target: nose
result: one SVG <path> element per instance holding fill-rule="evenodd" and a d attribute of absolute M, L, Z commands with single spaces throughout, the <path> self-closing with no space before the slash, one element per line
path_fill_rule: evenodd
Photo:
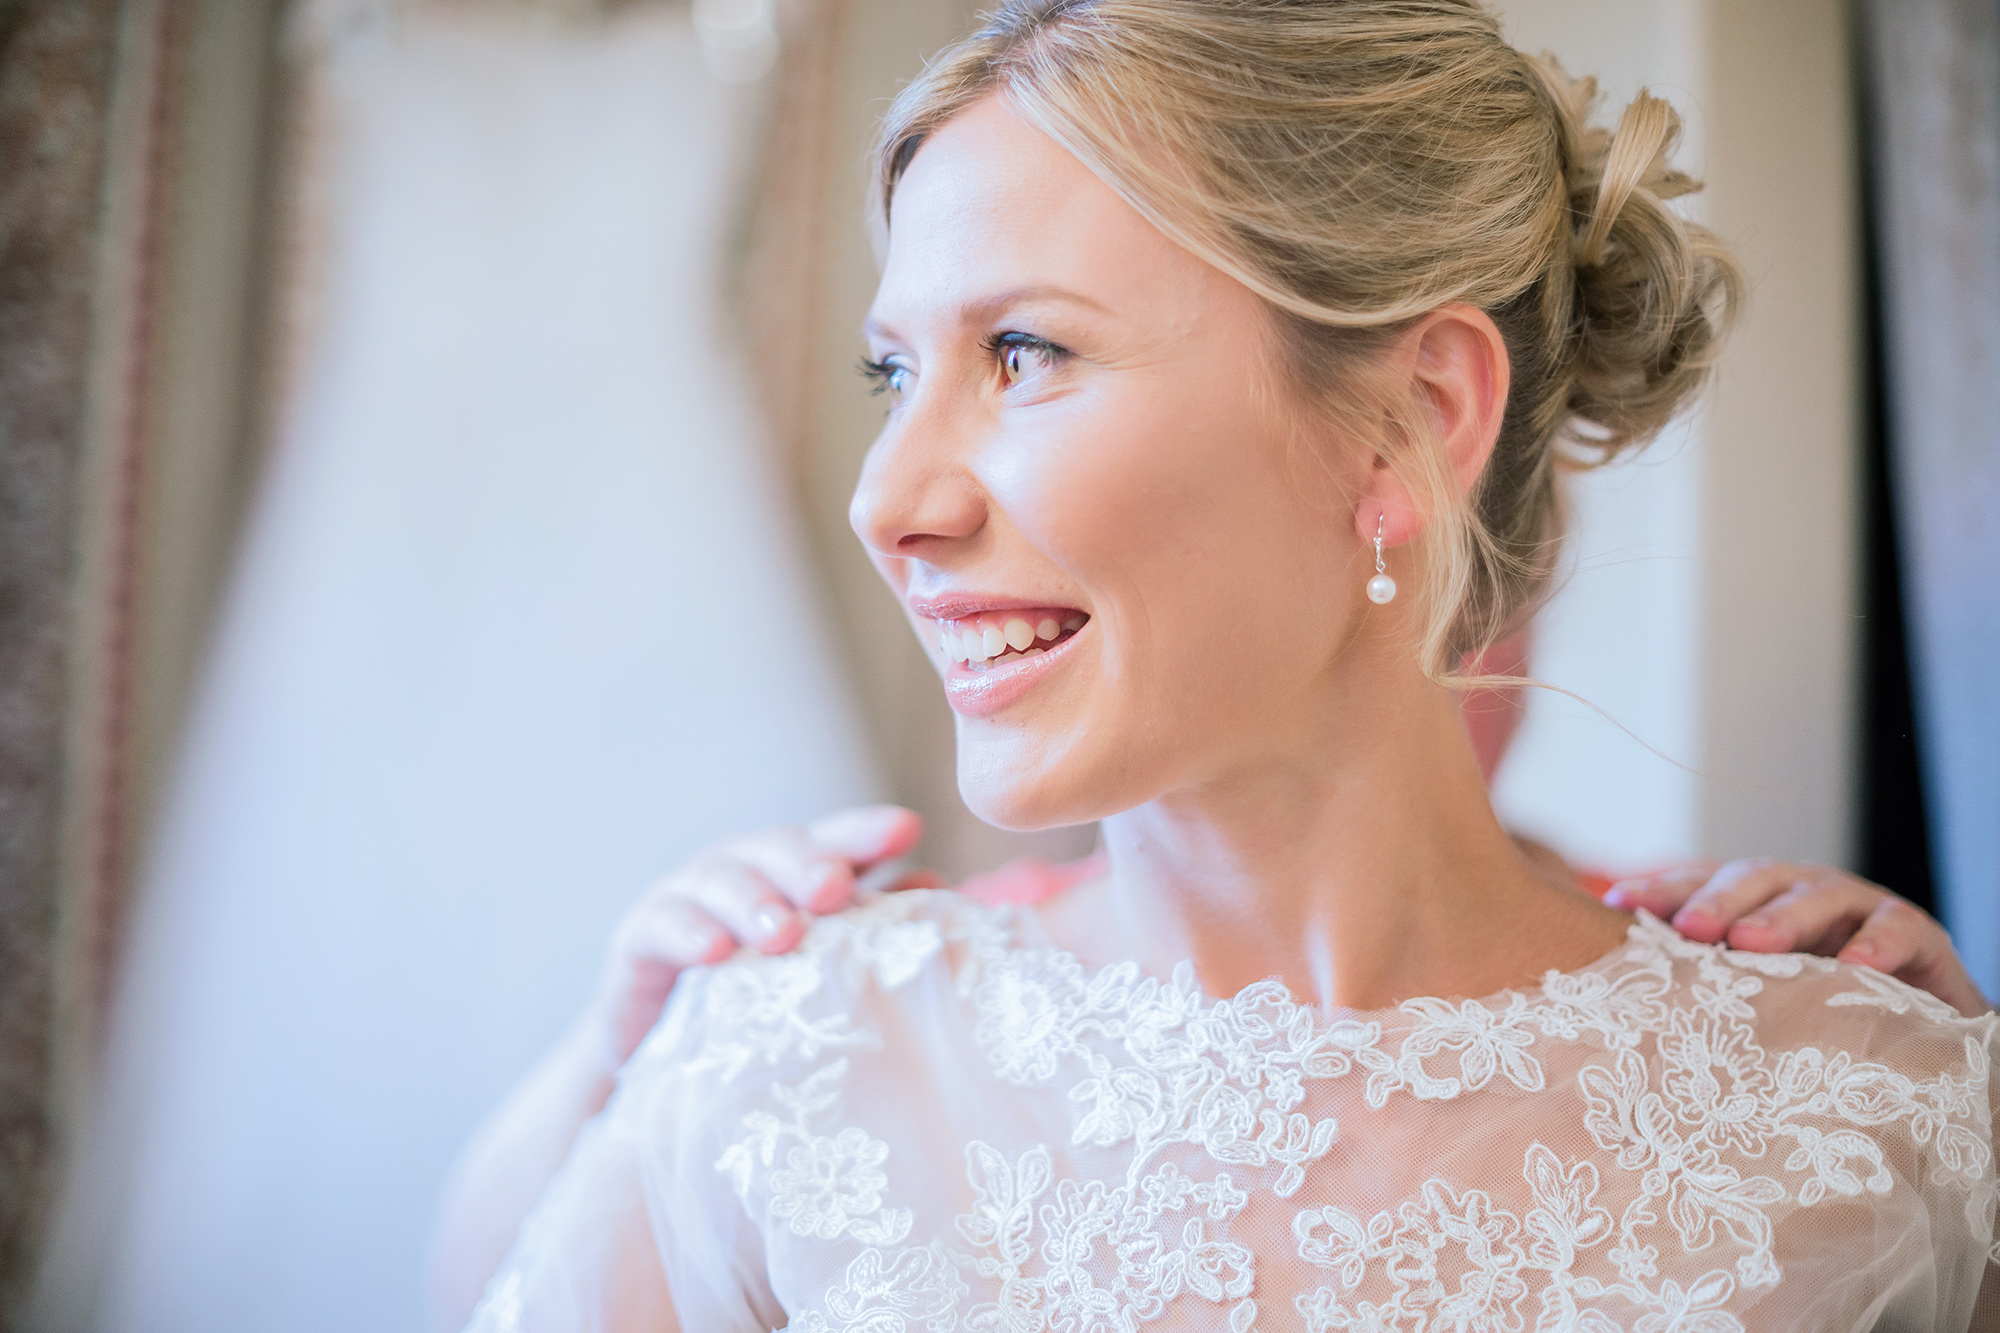
<path fill-rule="evenodd" d="M 978 532 L 987 520 L 988 498 L 951 443 L 953 434 L 943 423 L 913 416 L 903 422 L 891 424 L 868 452 L 849 508 L 850 525 L 870 552 L 881 557 L 936 559 L 941 550 Z"/>

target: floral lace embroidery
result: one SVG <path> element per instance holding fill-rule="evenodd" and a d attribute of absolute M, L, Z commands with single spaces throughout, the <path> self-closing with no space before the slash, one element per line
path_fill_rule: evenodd
<path fill-rule="evenodd" d="M 794 1323 L 800 1333 L 832 1333 L 836 1330 L 861 1330 L 867 1333 L 900 1333 L 920 1327 L 938 1333 L 965 1328 L 1008 1330 L 1036 1325 L 990 1319 L 980 1324 L 961 1323 L 958 1313 L 969 1293 L 954 1261 L 939 1242 L 899 1250 L 892 1259 L 873 1246 L 862 1251 L 844 1270 L 840 1285 L 826 1294 L 822 1310 L 808 1312 Z"/>
<path fill-rule="evenodd" d="M 814 1058 L 826 1051 L 875 1048 L 881 1043 L 877 1034 L 855 1029 L 846 1013 L 836 1012 L 813 1018 L 805 1017 L 804 1005 L 824 989 L 827 955 L 839 953 L 852 971 L 868 974 L 883 990 L 894 990 L 911 980 L 946 943 L 944 932 L 933 920 L 906 920 L 912 904 L 907 895 L 887 897 L 851 915 L 820 919 L 795 954 L 769 958 L 747 953 L 734 965 L 711 972 L 702 1021 L 703 1045 L 687 1067 L 689 1072 L 719 1071 L 724 1082 L 732 1081 L 754 1061 L 769 1066 L 789 1057 Z"/>
<path fill-rule="evenodd" d="M 849 1064 L 844 1057 L 824 1067 L 796 1087 L 773 1084 L 772 1099 L 791 1113 L 786 1119 L 758 1110 L 744 1117 L 745 1136 L 722 1153 L 715 1167 L 731 1180 L 740 1198 L 747 1196 L 758 1167 L 765 1168 L 772 1216 L 786 1220 L 793 1234 L 831 1240 L 846 1234 L 869 1244 L 895 1244 L 907 1236 L 913 1219 L 909 1210 L 882 1206 L 889 1177 L 880 1169 L 890 1153 L 887 1145 L 851 1125 L 830 1136 L 815 1133 L 810 1121 L 837 1105 Z M 791 1142 L 782 1166 L 773 1168 L 780 1143 Z"/>
<path fill-rule="evenodd" d="M 996 1298 L 968 1311 L 966 1328 L 1061 1329 L 1085 1333 L 1125 1333 L 1158 1316 L 1182 1291 L 1213 1302 L 1233 1302 L 1229 1325 L 1238 1331 L 1251 1327 L 1257 1310 L 1249 1298 L 1255 1257 L 1240 1243 L 1208 1236 L 1207 1223 L 1225 1221 L 1249 1201 L 1226 1172 L 1207 1183 L 1192 1181 L 1169 1162 L 1132 1184 L 1110 1187 L 1101 1181 L 1054 1180 L 1050 1151 L 1038 1145 L 1011 1164 L 991 1146 L 975 1142 L 966 1149 L 967 1173 L 975 1194 L 972 1210 L 956 1219 L 959 1232 L 979 1253 L 954 1259 L 999 1284 Z M 1205 1216 L 1187 1216 L 1174 1238 L 1160 1234 L 1156 1225 L 1167 1212 L 1190 1213 L 1198 1207 Z M 1117 1257 L 1108 1286 L 1100 1286 L 1092 1262 L 1100 1248 Z M 1039 1222 L 1043 1272 L 1029 1274 Z"/>
<path fill-rule="evenodd" d="M 703 1045 L 688 1067 L 693 1074 L 717 1070 L 724 1082 L 732 1081 L 755 1060 L 771 1066 L 792 1055 L 810 1059 L 827 1050 L 879 1047 L 877 1035 L 854 1028 L 847 1014 L 837 1012 L 807 1019 L 802 1006 L 822 989 L 824 971 L 813 957 L 797 955 L 718 970 L 711 974 L 702 1023 Z"/>
<path fill-rule="evenodd" d="M 1339 1022 L 1321 1027 L 1274 982 L 1259 983 L 1206 1011 L 1190 965 L 1180 964 L 1166 985 L 1127 962 L 1105 969 L 1085 985 L 1077 959 L 1058 950 L 1021 951 L 987 963 L 987 976 L 972 997 L 981 1017 L 975 1034 L 1000 1078 L 1023 1085 L 1049 1081 L 1063 1057 L 1081 1059 L 1088 1073 L 1068 1094 L 1091 1107 L 1074 1129 L 1071 1142 L 1102 1147 L 1133 1143 L 1132 1185 L 1143 1164 L 1173 1144 L 1198 1144 L 1218 1163 L 1260 1167 L 1281 1164 L 1274 1192 L 1287 1198 L 1303 1183 L 1306 1163 L 1327 1153 L 1338 1133 L 1334 1119 L 1312 1120 L 1294 1109 L 1304 1097 L 1304 1079 L 1337 1077 L 1352 1068 L 1354 1052 L 1371 1049 L 1380 1032 L 1374 1024 Z M 1117 1043 L 1129 1059 L 1120 1062 L 1086 1044 L 1093 1034 Z"/>
<path fill-rule="evenodd" d="M 1832 1006 L 1873 1006 L 1897 1014 L 1916 1012 L 1935 1019 L 1950 1021 L 1961 1017 L 1954 1007 L 1935 997 L 1869 969 L 1857 970 L 1852 979 L 1859 984 L 1860 989 L 1831 997 L 1827 1003 Z"/>
<path fill-rule="evenodd" d="M 911 1228 L 910 1212 L 886 1207 L 888 1147 L 853 1126 L 823 1135 L 809 1125 L 837 1103 L 846 1057 L 773 1094 L 789 1119 L 756 1110 L 719 1163 L 744 1198 L 761 1178 L 774 1216 L 798 1234 L 865 1242 L 800 1329 L 895 1333 L 906 1328 L 1131 1333 L 1186 1296 L 1225 1306 L 1234 1333 L 1255 1323 L 1255 1254 L 1227 1233 L 1256 1188 L 1289 1199 L 1337 1139 L 1336 1120 L 1300 1112 L 1308 1082 L 1365 1073 L 1365 1102 L 1380 1109 L 1399 1091 L 1421 1100 L 1457 1099 L 1499 1081 L 1527 1094 L 1546 1088 L 1540 1043 L 1597 1037 L 1604 1055 L 1576 1075 L 1587 1134 L 1638 1187 L 1617 1216 L 1600 1202 L 1599 1165 L 1531 1144 L 1521 1168 L 1533 1205 L 1518 1216 L 1483 1191 L 1433 1176 L 1414 1197 L 1366 1218 L 1331 1203 L 1298 1210 L 1293 1223 L 1298 1256 L 1332 1278 L 1295 1302 L 1310 1329 L 1522 1330 L 1536 1290 L 1535 1329 L 1709 1333 L 1741 1331 L 1731 1298 L 1779 1282 L 1770 1209 L 1889 1192 L 1894 1181 L 1870 1127 L 1897 1123 L 1962 1190 L 1973 1234 L 1990 1235 L 1995 1191 L 1985 1115 L 1986 1047 L 1968 1033 L 1964 1070 L 1927 1080 L 1811 1046 L 1768 1056 L 1756 1039 L 1753 999 L 1769 978 L 1796 977 L 1816 960 L 1745 955 L 1690 944 L 1646 917 L 1613 968 L 1549 977 L 1540 991 L 1492 1004 L 1419 999 L 1400 1007 L 1415 1022 L 1392 1043 L 1378 1022 L 1321 1019 L 1271 982 L 1207 1003 L 1184 964 L 1164 983 L 1126 962 L 1090 974 L 1062 950 L 1007 948 L 976 926 L 872 944 L 862 963 L 899 986 L 950 938 L 971 941 L 960 982 L 976 1009 L 975 1039 L 998 1079 L 1023 1087 L 1050 1083 L 1066 1064 L 1080 1064 L 1072 1145 L 1127 1150 L 1122 1180 L 1058 1178 L 1049 1148 L 1036 1144 L 1014 1159 L 979 1141 L 964 1150 L 973 1204 L 956 1219 L 957 1238 L 890 1250 Z M 869 1035 L 759 1010 L 754 1051 L 786 1048 L 807 1056 Z M 1826 1001 L 1951 1018 L 1898 984 L 1851 971 L 1859 986 Z M 1735 1261 L 1682 1283 L 1659 1273 L 1662 1227 L 1688 1256 L 1720 1245 Z M 1182 1170 L 1187 1148 L 1261 1178 L 1245 1188 L 1228 1169 L 1201 1181 Z M 1731 1161 L 1764 1161 L 1777 1144 L 1789 1182 L 1740 1171 Z M 759 1004 L 799 1003 L 812 992 L 793 983 L 760 991 Z M 1603 1253 L 1602 1277 L 1577 1271 L 1585 1252 Z M 1675 960 L 1692 965 L 1693 981 L 1676 986 Z"/>
<path fill-rule="evenodd" d="M 1300 1257 L 1336 1270 L 1348 1290 L 1359 1284 L 1366 1263 L 1381 1260 L 1396 1292 L 1386 1305 L 1345 1307 L 1329 1287 L 1299 1301 L 1311 1329 L 1392 1328 L 1434 1314 L 1446 1327 L 1514 1329 L 1523 1268 L 1546 1271 L 1543 1327 L 1617 1328 L 1603 1311 L 1580 1310 L 1576 1300 L 1617 1296 L 1647 1312 L 1635 1328 L 1740 1331 L 1742 1323 L 1722 1309 L 1739 1281 L 1760 1288 L 1779 1282 L 1767 1208 L 1789 1200 L 1808 1208 L 1831 1196 L 1885 1195 L 1894 1185 L 1877 1140 L 1851 1129 L 1824 1130 L 1806 1120 L 1835 1118 L 1863 1127 L 1902 1121 L 1919 1145 L 1934 1144 L 1940 1171 L 1963 1176 L 1970 1211 L 1990 1193 L 1991 1146 L 1962 1121 L 1974 1118 L 1974 1080 L 1983 1085 L 1984 1047 L 1967 1037 L 1968 1078 L 1918 1082 L 1885 1067 L 1808 1047 L 1769 1060 L 1755 1039 L 1748 1000 L 1764 983 L 1731 967 L 1751 957 L 1765 975 L 1796 976 L 1806 960 L 1737 954 L 1680 945 L 1677 936 L 1666 948 L 1698 965 L 1690 1008 L 1673 1008 L 1655 1038 L 1663 1067 L 1655 1090 L 1647 1065 L 1630 1047 L 1618 1050 L 1613 1067 L 1587 1065 L 1578 1078 L 1588 1106 L 1584 1125 L 1623 1170 L 1639 1174 L 1640 1193 L 1624 1210 L 1610 1255 L 1624 1281 L 1612 1285 L 1572 1276 L 1575 1250 L 1604 1238 L 1609 1215 L 1588 1205 L 1598 1186 L 1595 1166 L 1578 1161 L 1566 1179 L 1543 1144 L 1532 1145 L 1523 1169 L 1538 1204 L 1524 1220 L 1497 1209 L 1477 1190 L 1461 1198 L 1436 1177 L 1396 1217 L 1381 1212 L 1367 1223 L 1332 1205 L 1298 1215 Z M 1714 1269 L 1686 1290 L 1669 1280 L 1650 1288 L 1659 1252 L 1639 1232 L 1658 1223 L 1661 1202 L 1687 1254 L 1707 1249 L 1725 1233 L 1744 1248 L 1734 1274 Z M 1726 1149 L 1759 1160 L 1776 1137 L 1796 1143 L 1783 1169 L 1807 1177 L 1795 1192 L 1768 1176 L 1745 1177 L 1721 1159 Z M 1480 1278 L 1447 1295 L 1423 1263 L 1441 1233 Z M 1437 1001 L 1412 1005 L 1431 1029 L 1450 1022 L 1471 1040 L 1488 1028 L 1448 1017 Z M 1524 1225 L 1528 1232 L 1563 1241 L 1522 1252 L 1511 1240 Z M 1527 1004 L 1516 995 L 1503 1012 L 1525 1026 Z M 1516 1086 L 1538 1087 L 1523 1069 Z"/>

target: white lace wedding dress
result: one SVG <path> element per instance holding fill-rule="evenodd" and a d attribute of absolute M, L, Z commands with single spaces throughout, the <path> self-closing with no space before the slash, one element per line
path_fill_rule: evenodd
<path fill-rule="evenodd" d="M 1032 909 L 982 907 L 949 893 L 909 893 L 818 922 L 801 953 L 693 972 L 532 1216 L 472 1322 L 477 1331 L 614 1329 L 618 1264 L 658 1264 L 687 1333 L 776 1329 L 900 1333 L 1162 1330 L 1561 1330 L 1714 1333 L 1736 1330 L 1968 1329 L 1988 1268 L 1996 1200 L 1990 1072 L 1997 1020 L 1965 1020 L 1930 997 L 1869 971 L 1802 956 L 1757 956 L 1695 945 L 1643 915 L 1621 947 L 1590 966 L 1481 1001 L 1412 1000 L 1390 1011 L 1325 1016 L 1268 981 L 1221 1002 L 1203 996 L 1186 965 L 1164 980 L 1126 963 L 1092 970 L 1048 942 Z"/>

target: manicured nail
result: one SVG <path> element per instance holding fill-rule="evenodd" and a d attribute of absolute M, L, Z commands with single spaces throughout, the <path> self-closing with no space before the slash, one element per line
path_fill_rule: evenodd
<path fill-rule="evenodd" d="M 766 938 L 776 935 L 787 925 L 791 918 L 790 912 L 774 903 L 766 903 L 759 907 L 755 915 L 755 921 L 760 935 Z"/>
<path fill-rule="evenodd" d="M 815 876 L 814 883 L 807 900 L 814 910 L 825 911 L 837 905 L 845 895 L 841 886 L 844 876 L 839 868 L 829 865 L 822 865 Z"/>

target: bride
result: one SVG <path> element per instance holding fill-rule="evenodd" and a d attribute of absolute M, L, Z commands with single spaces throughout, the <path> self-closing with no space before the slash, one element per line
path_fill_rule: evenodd
<path fill-rule="evenodd" d="M 845 901 L 856 863 L 907 851 L 910 820 L 879 810 L 719 852 L 646 918 L 660 957 L 721 957 L 729 931 L 790 953 L 627 977 L 618 1090 L 555 1163 L 522 1165 L 515 1179 L 549 1180 L 471 1321 L 476 1330 L 1502 1330 L 1967 1329 L 1988 1273 L 1996 1196 L 1989 1075 L 1996 1026 L 1861 966 L 1799 955 L 1728 952 L 1548 882 L 1495 822 L 1447 673 L 1542 594 L 1560 532 L 1557 478 L 1566 461 L 1609 460 L 1653 435 L 1701 384 L 1741 281 L 1714 238 L 1665 207 L 1692 184 L 1666 166 L 1674 116 L 1642 95 L 1610 136 L 1583 124 L 1589 90 L 1511 49 L 1472 0 L 1014 0 L 898 98 L 884 131 L 877 184 L 887 254 L 866 337 L 889 417 L 858 482 L 852 523 L 934 659 L 958 721 L 959 786 L 976 813 L 1009 828 L 1102 821 L 1106 870 L 1038 906 L 991 907 L 946 891 L 876 895 L 797 934 L 789 908 Z M 525 1099 L 552 1128 L 575 1115 L 582 1094 Z M 582 1086 L 562 1054 L 533 1076 L 545 1089 Z"/>

